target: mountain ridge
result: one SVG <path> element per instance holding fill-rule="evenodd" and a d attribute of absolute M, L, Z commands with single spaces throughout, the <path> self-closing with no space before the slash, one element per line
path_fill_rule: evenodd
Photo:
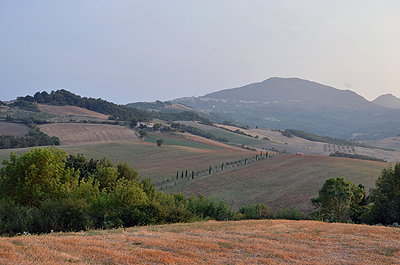
<path fill-rule="evenodd" d="M 280 129 L 293 128 L 313 133 L 341 138 L 358 140 L 383 138 L 397 135 L 400 131 L 400 111 L 375 104 L 354 92 L 349 90 L 341 90 L 311 81 L 298 78 L 285 78 L 273 77 L 260 82 L 238 87 L 213 92 L 199 97 L 181 98 L 170 101 L 174 103 L 182 103 L 200 110 L 214 112 L 230 119 L 235 120 L 253 127 L 258 126 L 263 128 Z"/>
<path fill-rule="evenodd" d="M 381 95 L 371 102 L 378 105 L 387 107 L 389 108 L 400 109 L 400 98 L 398 98 L 391 94 L 383 94 L 385 95 Z"/>

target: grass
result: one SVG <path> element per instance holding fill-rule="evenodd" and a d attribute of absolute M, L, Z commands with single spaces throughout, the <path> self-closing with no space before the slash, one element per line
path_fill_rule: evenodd
<path fill-rule="evenodd" d="M 164 140 L 163 145 L 171 145 L 182 146 L 200 149 L 215 150 L 224 150 L 224 148 L 213 145 L 206 144 L 187 140 L 185 138 L 173 137 L 167 134 L 160 134 L 148 133 L 146 137 L 145 138 L 145 142 L 156 144 L 157 139 L 162 139 Z"/>
<path fill-rule="evenodd" d="M 289 207 L 293 205 L 297 207 L 302 211 L 308 213 L 314 210 L 311 204 L 310 199 L 318 196 L 318 191 L 328 178 L 339 177 L 345 177 L 346 180 L 350 180 L 357 185 L 362 184 L 365 186 L 367 191 L 374 186 L 375 181 L 383 169 L 387 167 L 387 163 L 340 158 L 317 156 L 283 155 L 271 158 L 248 165 L 238 167 L 232 170 L 224 171 L 201 178 L 188 181 L 184 179 L 177 182 L 177 185 L 164 185 L 163 190 L 173 192 L 183 192 L 188 195 L 193 194 L 202 194 L 208 196 L 214 196 L 218 199 L 224 199 L 236 210 L 243 206 L 256 202 L 265 204 L 275 211 L 282 207 Z"/>
<path fill-rule="evenodd" d="M 211 221 L 186 224 L 176 224 L 156 226 L 138 227 L 123 229 L 56 234 L 36 236 L 22 236 L 11 238 L 0 238 L 0 264 L 30 264 L 34 263 L 53 264 L 216 264 L 400 264 L 400 250 L 398 246 L 400 240 L 400 229 L 388 227 L 327 223 L 307 221 L 262 220 L 260 221 L 241 221 L 221 222 Z"/>

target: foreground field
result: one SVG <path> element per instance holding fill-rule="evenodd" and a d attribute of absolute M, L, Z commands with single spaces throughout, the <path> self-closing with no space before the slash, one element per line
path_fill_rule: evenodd
<path fill-rule="evenodd" d="M 212 221 L 187 224 L 177 224 L 157 226 L 138 227 L 104 231 L 92 231 L 76 233 L 55 234 L 36 236 L 22 236 L 11 238 L 0 238 L 0 264 L 68 264 L 72 263 L 79 264 L 400 264 L 400 229 L 396 228 L 372 226 L 304 221 L 263 220 L 261 221 L 242 221 L 220 222 Z"/>

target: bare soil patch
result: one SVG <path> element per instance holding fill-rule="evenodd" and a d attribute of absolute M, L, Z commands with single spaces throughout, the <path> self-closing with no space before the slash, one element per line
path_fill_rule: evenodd
<path fill-rule="evenodd" d="M 0 135 L 5 135 L 22 136 L 26 136 L 30 130 L 28 126 L 24 124 L 11 123 L 7 122 L 0 122 Z"/>
<path fill-rule="evenodd" d="M 211 221 L 186 224 L 178 224 L 71 233 L 56 233 L 39 236 L 22 236 L 10 238 L 0 238 L 0 264 L 31 264 L 35 263 L 50 264 L 204 264 L 400 264 L 400 229 L 387 227 L 317 222 L 312 221 L 263 220 L 257 221 L 246 221 L 222 222 Z"/>
<path fill-rule="evenodd" d="M 107 120 L 109 116 L 107 115 L 92 111 L 82 108 L 74 106 L 58 106 L 50 105 L 38 104 L 40 112 L 41 111 L 46 112 L 58 115 L 70 116 L 68 115 L 75 116 L 85 116 L 103 119 Z"/>
<path fill-rule="evenodd" d="M 40 130 L 50 136 L 55 136 L 59 138 L 61 142 L 61 145 L 72 145 L 81 144 L 98 143 L 131 141 L 140 141 L 139 137 L 138 137 L 134 131 L 126 127 L 119 126 L 115 125 L 95 124 L 69 123 L 56 123 L 50 124 L 39 125 Z"/>

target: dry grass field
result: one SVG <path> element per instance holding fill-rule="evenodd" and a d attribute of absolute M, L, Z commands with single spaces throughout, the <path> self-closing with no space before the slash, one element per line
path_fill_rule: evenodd
<path fill-rule="evenodd" d="M 57 136 L 60 140 L 62 145 L 73 145 L 93 143 L 117 142 L 130 141 L 139 141 L 138 137 L 133 130 L 129 129 L 130 128 L 115 125 L 99 124 L 71 123 L 52 123 L 50 124 L 39 125 L 40 130 L 50 136 Z"/>
<path fill-rule="evenodd" d="M 73 233 L 56 233 L 45 235 L 28 235 L 9 238 L 0 238 L 0 264 L 147 264 L 400 264 L 400 229 L 388 227 L 316 222 L 307 221 L 265 220 L 256 221 L 239 221 L 221 222 L 211 221 L 186 224 L 177 224 L 110 230 L 101 230 Z"/>
<path fill-rule="evenodd" d="M 12 123 L 6 122 L 0 122 L 0 135 L 5 135 L 22 136 L 26 136 L 28 133 L 30 129 L 27 125 L 23 124 Z"/>
<path fill-rule="evenodd" d="M 50 105 L 38 104 L 39 110 L 41 111 L 50 113 L 58 115 L 69 116 L 84 116 L 102 119 L 107 120 L 109 116 L 107 115 L 92 111 L 82 108 L 74 106 L 58 106 Z"/>

